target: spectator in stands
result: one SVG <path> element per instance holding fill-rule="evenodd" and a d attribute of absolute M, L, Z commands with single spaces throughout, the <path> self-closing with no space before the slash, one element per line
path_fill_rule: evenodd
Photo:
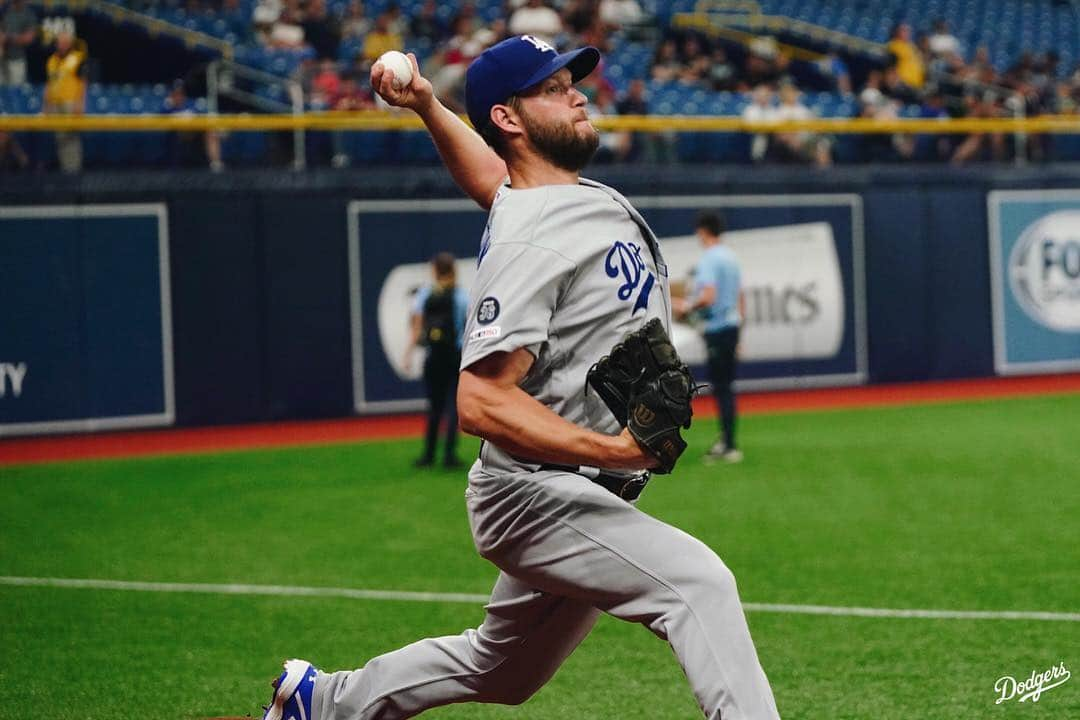
<path fill-rule="evenodd" d="M 919 103 L 920 95 L 901 79 L 897 66 L 893 65 L 885 68 L 881 75 L 881 84 L 880 89 L 883 94 L 903 105 Z"/>
<path fill-rule="evenodd" d="M 682 65 L 678 56 L 678 48 L 674 39 L 668 38 L 661 42 L 654 54 L 651 70 L 651 77 L 658 82 L 668 82 L 674 80 L 681 73 Z"/>
<path fill-rule="evenodd" d="M 308 0 L 302 22 L 305 41 L 312 46 L 318 58 L 336 58 L 341 37 L 341 31 L 337 20 L 328 13 L 326 0 Z"/>
<path fill-rule="evenodd" d="M 348 5 L 341 23 L 341 29 L 342 37 L 360 40 L 366 37 L 372 27 L 371 20 L 365 16 L 365 8 L 362 0 L 351 0 Z"/>
<path fill-rule="evenodd" d="M 351 73 L 347 73 L 341 77 L 340 91 L 333 106 L 333 110 L 352 112 L 376 108 L 374 100 L 366 85 L 360 83 L 356 75 Z M 350 158 L 345 151 L 343 130 L 331 132 L 332 156 L 331 162 L 334 168 L 346 168 L 350 163 Z"/>
<path fill-rule="evenodd" d="M 410 33 L 413 38 L 426 40 L 434 46 L 446 38 L 446 29 L 437 12 L 438 8 L 435 0 L 426 0 L 420 9 L 412 19 L 410 26 Z"/>
<path fill-rule="evenodd" d="M 568 0 L 562 6 L 562 17 L 564 30 L 576 38 L 580 38 L 584 34 L 596 23 L 600 16 L 598 7 L 595 0 Z"/>
<path fill-rule="evenodd" d="M 1031 82 L 1037 92 L 1041 98 L 1048 97 L 1059 73 L 1060 56 L 1055 50 L 1048 50 L 1037 58 Z"/>
<path fill-rule="evenodd" d="M 949 23 L 944 19 L 939 19 L 934 22 L 933 28 L 933 32 L 928 39 L 928 48 L 932 56 L 941 56 L 951 54 L 955 54 L 962 55 L 962 48 L 958 39 L 949 31 Z"/>
<path fill-rule="evenodd" d="M 208 166 L 215 174 L 225 170 L 221 152 L 222 131 L 209 130 L 204 133 L 196 132 L 177 132 L 170 135 L 170 154 L 172 163 L 177 166 L 185 167 Z M 173 85 L 165 101 L 163 109 L 164 114 L 183 115 L 192 115 L 197 113 L 196 104 L 187 94 L 184 82 L 178 79 Z"/>
<path fill-rule="evenodd" d="M 464 79 L 468 65 L 488 47 L 499 40 L 504 30 L 504 25 L 494 22 L 491 28 L 481 28 L 473 31 L 474 26 L 469 15 L 458 14 L 454 22 L 455 33 L 432 59 L 432 67 L 438 68 L 429 73 L 435 95 L 452 109 L 464 111 Z"/>
<path fill-rule="evenodd" d="M 701 41 L 696 35 L 690 34 L 683 41 L 681 49 L 681 58 L 682 68 L 678 77 L 679 81 L 686 85 L 697 85 L 703 82 L 709 72 L 710 58 L 705 52 Z"/>
<path fill-rule="evenodd" d="M 280 14 L 277 20 L 272 24 L 269 35 L 269 45 L 274 48 L 281 49 L 299 49 L 305 46 L 305 32 L 301 22 L 301 16 L 299 10 L 288 5 Z"/>
<path fill-rule="evenodd" d="M 365 40 L 362 52 L 363 59 L 373 63 L 384 53 L 391 50 L 399 50 L 403 47 L 404 43 L 401 35 L 392 31 L 391 26 L 392 16 L 384 11 L 376 18 L 374 27 Z"/>
<path fill-rule="evenodd" d="M 391 1 L 386 5 L 385 12 L 388 18 L 388 27 L 390 32 L 403 37 L 409 32 L 409 20 L 402 12 L 398 3 Z"/>
<path fill-rule="evenodd" d="M 751 103 L 746 106 L 741 115 L 742 119 L 748 122 L 758 123 L 771 122 L 775 121 L 777 116 L 776 109 L 773 103 L 774 97 L 772 87 L 764 83 L 753 88 Z M 771 143 L 769 134 L 759 133 L 752 136 L 750 151 L 750 157 L 753 162 L 758 163 L 765 160 Z"/>
<path fill-rule="evenodd" d="M 774 37 L 760 37 L 753 40 L 749 45 L 740 85 L 744 89 L 752 88 L 764 84 L 775 85 L 784 74 L 790 62 L 790 57 L 781 51 Z"/>
<path fill-rule="evenodd" d="M 2 61 L 0 68 L 0 84 L 20 85 L 26 82 L 27 74 L 27 65 L 26 48 L 34 42 L 37 35 L 38 21 L 33 11 L 27 7 L 25 0 L 12 0 L 0 22 L 0 57 Z"/>
<path fill-rule="evenodd" d="M 1076 78 L 1069 82 L 1062 82 L 1057 85 L 1055 104 L 1056 112 L 1062 115 L 1076 115 L 1080 109 L 1080 78 Z"/>
<path fill-rule="evenodd" d="M 593 12 L 591 22 L 579 33 L 569 37 L 563 35 L 563 44 L 569 46 L 592 46 L 597 48 L 604 57 L 613 50 L 613 43 L 616 36 L 600 18 L 598 12 Z M 602 60 L 601 69 L 603 64 Z"/>
<path fill-rule="evenodd" d="M 599 16 L 602 22 L 611 29 L 616 31 L 628 27 L 636 26 L 642 24 L 646 18 L 644 11 L 637 0 L 602 0 L 599 4 Z"/>
<path fill-rule="evenodd" d="M 914 139 L 909 135 L 889 135 L 877 133 L 869 133 L 859 136 L 860 158 L 866 162 L 893 162 L 911 157 L 914 151 Z M 868 119 L 883 120 L 894 120 L 899 116 L 897 104 L 886 96 L 876 87 L 869 85 L 859 94 L 860 117 Z"/>
<path fill-rule="evenodd" d="M 528 0 L 525 4 L 513 12 L 508 23 L 511 35 L 531 35 L 554 46 L 564 30 L 562 20 L 557 12 L 548 6 L 541 0 Z"/>
<path fill-rule="evenodd" d="M 70 115 L 83 115 L 85 108 L 85 62 L 87 55 L 84 42 L 78 41 L 70 31 L 62 31 L 56 35 L 55 51 L 48 59 L 46 65 L 47 80 L 44 96 L 44 112 L 49 114 Z M 59 165 L 62 172 L 71 174 L 80 172 L 82 167 L 82 145 L 79 133 L 65 131 L 56 133 L 56 143 Z"/>
<path fill-rule="evenodd" d="M 629 155 L 631 143 L 630 133 L 609 131 L 599 131 L 600 142 L 594 157 L 594 161 L 600 163 L 609 163 L 623 160 Z M 614 96 L 614 91 L 607 84 L 599 84 L 593 96 L 586 108 L 590 120 L 618 114 Z"/>
<path fill-rule="evenodd" d="M 0 174 L 25 171 L 29 166 L 29 158 L 13 135 L 6 131 L 0 131 Z"/>
<path fill-rule="evenodd" d="M 846 95 L 852 93 L 852 86 L 848 66 L 840 57 L 836 50 L 830 50 L 822 59 L 817 62 L 818 71 L 831 83 L 833 90 Z"/>
<path fill-rule="evenodd" d="M 930 59 L 927 68 L 927 84 L 953 92 L 958 95 L 963 93 L 965 86 L 974 81 L 974 68 L 967 66 L 961 56 L 955 53 L 946 53 Z"/>
<path fill-rule="evenodd" d="M 452 22 L 450 26 L 462 29 L 467 28 L 467 32 L 470 34 L 474 33 L 483 28 L 485 24 L 478 14 L 475 5 L 471 2 L 463 2 Z"/>
<path fill-rule="evenodd" d="M 991 159 L 995 161 L 1005 160 L 1007 150 L 1005 136 L 1000 133 L 974 133 L 967 136 L 956 148 L 950 161 L 955 165 L 962 165 L 974 160 Z M 965 99 L 968 117 L 979 118 L 993 118 L 1002 116 L 1003 112 L 998 103 L 999 98 L 991 90 L 980 93 L 971 93 Z"/>
<path fill-rule="evenodd" d="M 1004 81 L 1015 86 L 1028 81 L 1033 73 L 1035 64 L 1035 56 L 1029 49 L 1022 52 L 1013 65 L 1006 70 L 1003 76 Z"/>
<path fill-rule="evenodd" d="M 310 103 L 314 109 L 321 110 L 331 109 L 336 106 L 342 91 L 342 81 L 334 61 L 329 59 L 323 59 L 310 83 Z"/>
<path fill-rule="evenodd" d="M 831 151 L 831 143 L 828 138 L 816 133 L 802 131 L 777 133 L 771 146 L 771 157 L 781 162 L 812 163 L 819 167 L 827 167 L 832 164 Z M 801 102 L 801 93 L 792 80 L 786 79 L 781 83 L 779 93 L 780 103 L 775 112 L 775 120 L 780 121 L 796 121 L 812 119 L 816 117 L 812 110 Z"/>
<path fill-rule="evenodd" d="M 730 91 L 735 89 L 738 76 L 737 68 L 728 61 L 727 53 L 723 47 L 718 45 L 713 49 L 707 72 L 707 80 L 712 89 L 716 91 Z"/>
<path fill-rule="evenodd" d="M 951 154 L 951 143 L 950 136 L 944 135 L 925 134 L 913 137 L 913 158 L 922 161 L 943 161 L 949 158 Z M 949 115 L 945 107 L 945 99 L 937 88 L 928 88 L 920 107 L 919 117 L 923 119 L 932 119 L 943 120 L 948 119 Z"/>
<path fill-rule="evenodd" d="M 914 90 L 921 90 L 925 81 L 925 65 L 920 51 L 912 41 L 912 35 L 911 26 L 905 22 L 900 22 L 895 25 L 891 33 L 887 48 L 893 57 L 901 80 Z"/>
<path fill-rule="evenodd" d="M 253 32 L 257 41 L 261 44 L 267 46 L 271 45 L 271 30 L 280 17 L 284 8 L 282 0 L 259 0 L 252 12 Z"/>
<path fill-rule="evenodd" d="M 333 108 L 337 111 L 353 111 L 373 109 L 376 103 L 367 87 L 359 82 L 357 76 L 351 73 L 347 73 L 342 76 L 340 90 Z"/>
<path fill-rule="evenodd" d="M 986 45 L 982 45 L 977 48 L 970 66 L 972 77 L 979 82 L 986 84 L 995 84 L 999 82 L 998 75 L 991 60 L 989 49 Z"/>
<path fill-rule="evenodd" d="M 648 115 L 649 109 L 646 94 L 646 86 L 643 79 L 632 79 L 623 98 L 617 101 L 615 109 L 618 115 Z M 642 133 L 629 133 L 629 140 L 626 144 L 625 154 L 621 159 L 627 161 L 634 161 L 640 159 L 645 151 L 646 145 L 646 135 Z"/>

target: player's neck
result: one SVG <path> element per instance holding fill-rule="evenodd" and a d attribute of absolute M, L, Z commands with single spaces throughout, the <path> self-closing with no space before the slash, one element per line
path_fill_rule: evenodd
<path fill-rule="evenodd" d="M 526 161 L 508 163 L 508 172 L 512 189 L 527 189 L 550 185 L 576 185 L 579 181 L 579 173 L 561 168 L 538 156 L 533 156 Z"/>

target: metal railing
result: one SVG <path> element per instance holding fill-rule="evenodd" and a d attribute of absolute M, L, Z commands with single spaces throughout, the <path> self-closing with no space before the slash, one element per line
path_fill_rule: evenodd
<path fill-rule="evenodd" d="M 284 116 L 292 119 L 285 127 L 276 127 L 272 129 L 291 129 L 293 133 L 293 168 L 298 171 L 306 168 L 306 126 L 302 121 L 305 116 L 304 94 L 302 86 L 298 81 L 271 74 L 226 60 L 219 60 L 209 64 L 207 68 L 207 96 L 208 120 L 216 121 L 222 118 L 219 114 L 220 101 L 223 97 L 262 110 L 279 118 L 285 113 L 292 113 Z M 268 97 L 241 86 L 245 84 L 267 87 L 280 87 L 284 89 L 288 102 Z M 230 129 L 215 124 L 212 129 Z"/>

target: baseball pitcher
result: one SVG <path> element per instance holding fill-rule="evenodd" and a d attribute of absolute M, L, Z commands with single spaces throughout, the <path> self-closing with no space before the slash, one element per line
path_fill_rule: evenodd
<path fill-rule="evenodd" d="M 598 135 L 586 116 L 586 99 L 573 85 L 593 71 L 601 56 L 589 47 L 562 54 L 535 37 L 520 35 L 488 48 L 467 70 L 466 102 L 474 132 L 434 98 L 412 55 L 413 77 L 409 85 L 395 90 L 391 72 L 375 64 L 371 84 L 390 104 L 412 109 L 423 119 L 454 179 L 465 192 L 490 211 L 464 335 L 458 401 L 462 427 L 483 440 L 464 495 L 477 551 L 500 569 L 483 624 L 456 636 L 427 639 L 372 659 L 359 669 L 324 674 L 302 659 L 286 662 L 265 717 L 325 720 L 399 720 L 445 704 L 465 702 L 520 704 L 543 686 L 590 631 L 601 612 L 642 625 L 672 646 L 703 712 L 711 720 L 778 718 L 770 686 L 757 658 L 732 574 L 709 546 L 639 510 L 633 504 L 653 472 L 670 473 L 685 447 L 679 431 L 690 424 L 693 381 L 668 339 L 671 313 L 667 272 L 655 235 L 628 201 L 613 189 L 578 176 L 598 146 Z"/>

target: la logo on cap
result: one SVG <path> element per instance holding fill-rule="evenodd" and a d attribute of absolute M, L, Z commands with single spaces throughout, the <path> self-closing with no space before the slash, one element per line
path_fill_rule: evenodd
<path fill-rule="evenodd" d="M 542 52 L 556 52 L 554 48 L 550 44 L 531 35 L 522 35 L 521 39 L 533 45 L 537 49 Z"/>

